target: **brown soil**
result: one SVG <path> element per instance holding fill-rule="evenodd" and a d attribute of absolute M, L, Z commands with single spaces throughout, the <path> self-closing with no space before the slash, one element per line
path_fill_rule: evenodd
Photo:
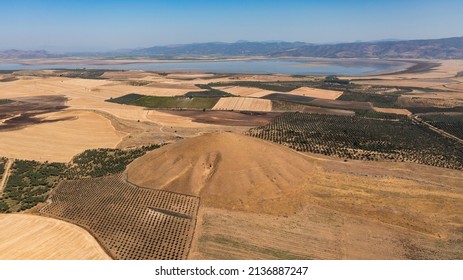
<path fill-rule="evenodd" d="M 230 126 L 259 126 L 267 124 L 274 118 L 281 114 L 280 113 L 264 112 L 241 112 L 219 111 L 200 111 L 196 110 L 192 111 L 178 110 L 173 110 L 171 111 L 163 111 L 164 113 L 168 113 L 173 115 L 191 118 L 193 122 L 217 125 Z"/>
<path fill-rule="evenodd" d="M 68 120 L 70 118 L 47 120 L 39 115 L 61 111 L 68 107 L 65 105 L 67 98 L 63 96 L 34 96 L 30 97 L 16 98 L 13 102 L 5 104 L 0 104 L 0 132 L 19 129 L 35 124 Z"/>

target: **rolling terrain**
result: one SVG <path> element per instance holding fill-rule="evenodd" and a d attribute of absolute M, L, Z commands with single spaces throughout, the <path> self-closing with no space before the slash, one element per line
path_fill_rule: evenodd
<path fill-rule="evenodd" d="M 70 70 L 36 70 L 0 72 L 0 174 L 5 180 L 0 197 L 0 217 L 3 258 L 66 259 L 334 259 L 463 259 L 463 221 L 460 214 L 463 204 L 463 178 L 461 149 L 463 94 L 461 87 L 463 64 L 462 60 L 433 60 L 436 66 L 425 71 L 354 77 L 190 73 L 157 73 L 140 71 Z M 61 245 L 68 237 L 76 242 L 77 250 L 71 244 Z M 37 253 L 26 256 L 29 249 Z"/>

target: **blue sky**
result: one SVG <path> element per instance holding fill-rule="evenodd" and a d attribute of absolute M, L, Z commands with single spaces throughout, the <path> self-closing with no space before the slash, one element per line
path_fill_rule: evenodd
<path fill-rule="evenodd" d="M 457 0 L 415 0 L 363 1 L 359 0 L 329 1 L 298 1 L 294 0 L 280 1 L 232 1 L 222 0 L 174 1 L 131 1 L 15 0 L 13 1 L 0 1 L 0 49 L 16 48 L 21 49 L 48 49 L 54 51 L 79 51 L 110 50 L 158 45 L 219 41 L 232 42 L 239 40 L 261 41 L 270 40 L 301 41 L 315 43 L 365 41 L 387 39 L 403 39 L 436 38 L 463 36 L 463 1 Z"/>

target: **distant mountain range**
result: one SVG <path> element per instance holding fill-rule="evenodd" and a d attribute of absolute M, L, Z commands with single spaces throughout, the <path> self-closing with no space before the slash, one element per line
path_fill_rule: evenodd
<path fill-rule="evenodd" d="M 347 58 L 423 58 L 446 59 L 463 59 L 463 36 L 454 38 L 419 40 L 363 42 L 328 44 L 312 44 L 301 42 L 282 42 L 278 41 L 264 42 L 256 42 L 240 41 L 233 43 L 227 43 L 217 42 L 162 46 L 156 46 L 148 48 L 114 51 L 116 52 L 84 53 L 52 54 L 45 51 L 22 51 L 16 50 L 0 51 L 0 58 L 34 58 L 82 56 L 109 58 L 128 58 L 145 57 L 167 59 L 214 57 L 230 57 L 255 56 L 278 57 L 286 56 L 293 57 Z"/>

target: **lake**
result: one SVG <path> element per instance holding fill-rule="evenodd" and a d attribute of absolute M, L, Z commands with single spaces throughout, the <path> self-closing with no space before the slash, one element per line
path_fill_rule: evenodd
<path fill-rule="evenodd" d="M 22 64 L 0 63 L 0 70 L 28 70 L 51 69 L 99 69 L 122 70 L 139 70 L 163 72 L 195 72 L 218 73 L 268 74 L 310 75 L 370 75 L 394 72 L 404 70 L 413 64 L 396 61 L 372 60 L 343 60 L 339 59 L 323 60 L 297 59 L 263 59 L 261 60 L 236 60 L 232 61 L 228 60 L 216 61 L 188 61 L 135 63 L 121 64 L 44 64 Z"/>

